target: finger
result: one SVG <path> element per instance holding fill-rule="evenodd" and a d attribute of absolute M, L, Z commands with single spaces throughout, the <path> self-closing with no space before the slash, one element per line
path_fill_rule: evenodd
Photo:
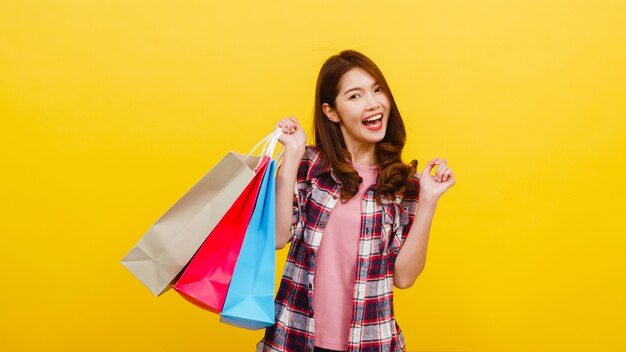
<path fill-rule="evenodd" d="M 441 182 L 445 182 L 448 177 L 448 173 L 447 170 L 441 173 Z"/>
<path fill-rule="evenodd" d="M 437 181 L 443 181 L 443 178 L 445 174 L 446 170 L 448 170 L 448 168 L 444 166 L 443 168 L 437 168 L 437 174 L 436 172 Z"/>
<path fill-rule="evenodd" d="M 447 160 L 445 159 L 438 159 L 437 163 L 436 161 L 437 167 L 437 169 L 435 175 L 436 180 L 439 182 L 443 181 L 443 173 L 448 169 L 447 164 Z"/>
<path fill-rule="evenodd" d="M 447 166 L 444 164 L 440 164 L 437 166 L 436 175 L 440 178 L 441 178 L 443 174 L 446 170 L 448 170 Z"/>
<path fill-rule="evenodd" d="M 438 159 L 439 158 L 435 158 L 428 162 L 423 171 L 423 173 L 428 174 L 430 174 L 431 171 L 433 166 L 435 166 Z"/>
<path fill-rule="evenodd" d="M 295 118 L 295 117 L 292 116 L 289 118 L 292 124 L 294 132 L 301 128 L 298 122 Z"/>
<path fill-rule="evenodd" d="M 288 123 L 291 133 L 295 132 L 298 126 L 298 123 L 293 116 L 288 117 L 290 118 L 285 118 L 285 121 Z"/>
<path fill-rule="evenodd" d="M 442 179 L 444 182 L 449 180 L 450 179 L 452 174 L 452 170 L 450 169 L 448 169 L 443 173 L 442 178 Z"/>
<path fill-rule="evenodd" d="M 287 129 L 285 123 L 281 120 L 276 124 L 277 128 L 279 128 L 284 132 L 282 133 L 287 133 Z"/>
<path fill-rule="evenodd" d="M 447 183 L 448 182 L 452 184 L 455 184 L 456 180 L 453 172 L 451 171 L 447 179 Z"/>
<path fill-rule="evenodd" d="M 439 182 L 441 180 L 443 173 L 447 168 L 446 164 L 442 162 L 442 160 L 441 159 L 436 162 L 436 166 L 435 177 Z"/>
<path fill-rule="evenodd" d="M 284 132 L 287 133 L 293 133 L 293 128 L 292 124 L 294 123 L 287 118 L 283 118 L 281 121 L 282 127 Z"/>

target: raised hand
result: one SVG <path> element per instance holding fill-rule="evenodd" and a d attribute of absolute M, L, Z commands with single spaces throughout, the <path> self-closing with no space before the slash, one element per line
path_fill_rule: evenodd
<path fill-rule="evenodd" d="M 420 193 L 419 195 L 420 199 L 424 199 L 437 201 L 445 192 L 455 184 L 455 178 L 452 169 L 447 166 L 447 160 L 445 159 L 434 158 L 426 165 L 420 176 Z M 431 175 L 430 173 L 433 167 L 436 167 L 435 175 Z"/>
<path fill-rule="evenodd" d="M 285 150 L 295 149 L 303 147 L 306 143 L 307 138 L 302 128 L 299 124 L 295 117 L 291 116 L 291 117 L 282 119 L 276 124 L 276 129 L 281 128 L 284 133 L 279 137 L 279 141 L 285 146 Z"/>

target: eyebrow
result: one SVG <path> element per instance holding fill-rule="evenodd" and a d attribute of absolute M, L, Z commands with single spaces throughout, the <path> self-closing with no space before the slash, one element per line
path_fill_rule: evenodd
<path fill-rule="evenodd" d="M 357 90 L 358 91 L 364 90 L 360 87 L 355 87 L 350 89 L 345 92 L 344 91 L 344 95 L 348 94 L 349 92 Z M 373 87 L 381 84 L 377 83 L 379 82 L 374 82 L 371 87 Z"/>

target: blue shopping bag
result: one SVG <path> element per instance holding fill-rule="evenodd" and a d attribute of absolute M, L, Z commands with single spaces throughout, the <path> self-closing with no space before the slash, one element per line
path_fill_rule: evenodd
<path fill-rule="evenodd" d="M 220 321 L 232 325 L 248 329 L 258 329 L 265 328 L 274 324 L 274 289 L 276 256 L 275 247 L 275 160 L 270 160 L 261 185 L 254 210 L 240 251 L 227 294 L 223 309 L 220 315 Z"/>

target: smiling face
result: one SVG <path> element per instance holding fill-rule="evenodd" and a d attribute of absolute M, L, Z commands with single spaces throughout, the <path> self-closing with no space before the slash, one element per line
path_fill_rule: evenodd
<path fill-rule="evenodd" d="M 352 68 L 343 75 L 340 81 L 334 108 L 325 102 L 322 107 L 324 112 L 328 119 L 339 124 L 346 146 L 348 150 L 367 144 L 374 144 L 382 140 L 385 136 L 390 110 L 390 102 L 380 85 L 371 75 L 359 68 Z"/>

